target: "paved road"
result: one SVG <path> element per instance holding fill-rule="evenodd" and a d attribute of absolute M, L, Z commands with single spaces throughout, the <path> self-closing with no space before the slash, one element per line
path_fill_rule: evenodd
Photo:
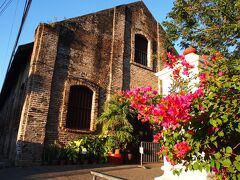
<path fill-rule="evenodd" d="M 92 177 L 90 173 L 91 170 L 123 178 L 129 180 L 152 180 L 156 177 L 161 175 L 163 173 L 160 168 L 162 164 L 149 164 L 145 165 L 148 169 L 140 168 L 139 169 L 138 165 L 124 165 L 118 166 L 102 165 L 97 164 L 93 165 L 83 165 L 79 166 L 75 165 L 57 166 L 49 166 L 27 167 L 20 167 L 8 168 L 0 169 L 0 180 L 23 180 L 27 179 L 36 180 L 44 179 L 53 180 L 92 180 Z M 97 180 L 104 180 L 101 178 L 97 178 Z"/>

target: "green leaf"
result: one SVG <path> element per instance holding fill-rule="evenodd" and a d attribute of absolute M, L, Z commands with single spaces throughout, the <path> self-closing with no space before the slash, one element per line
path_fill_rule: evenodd
<path fill-rule="evenodd" d="M 231 154 L 232 154 L 232 149 L 229 145 L 226 149 L 226 153 Z"/>
<path fill-rule="evenodd" d="M 231 167 L 228 167 L 228 171 L 232 173 L 235 173 L 235 168 Z"/>
<path fill-rule="evenodd" d="M 210 119 L 210 124 L 214 126 L 215 127 L 217 127 L 217 124 L 215 120 L 214 119 Z"/>
<path fill-rule="evenodd" d="M 240 162 L 234 161 L 234 165 L 239 172 L 240 170 Z"/>
<path fill-rule="evenodd" d="M 219 109 L 219 110 L 221 113 L 224 109 L 225 108 L 221 106 Z"/>
<path fill-rule="evenodd" d="M 189 170 L 193 170 L 193 167 L 190 163 L 188 166 Z"/>
<path fill-rule="evenodd" d="M 210 163 L 211 167 L 215 167 L 215 163 L 214 159 L 211 159 Z"/>
<path fill-rule="evenodd" d="M 174 133 L 173 138 L 177 138 L 179 134 L 178 133 Z"/>
<path fill-rule="evenodd" d="M 206 171 L 209 172 L 210 172 L 210 166 L 208 164 L 205 168 Z"/>
<path fill-rule="evenodd" d="M 236 177 L 236 175 L 234 174 L 232 174 L 231 177 L 232 180 L 237 180 Z M 228 169 L 229 173 L 230 172 L 231 172 L 230 170 L 229 172 L 229 168 Z"/>
<path fill-rule="evenodd" d="M 212 142 L 216 140 L 216 136 L 211 136 L 210 139 Z"/>
<path fill-rule="evenodd" d="M 221 158 L 221 154 L 218 152 L 214 154 L 214 156 L 216 159 L 220 159 Z"/>
<path fill-rule="evenodd" d="M 223 166 L 226 166 L 227 167 L 231 165 L 232 163 L 230 159 L 226 159 L 222 161 Z"/>
<path fill-rule="evenodd" d="M 198 162 L 195 162 L 193 165 L 193 169 L 196 170 L 200 169 L 199 168 L 199 166 Z"/>
<path fill-rule="evenodd" d="M 224 122 L 227 122 L 228 120 L 228 116 L 226 114 L 220 117 L 222 118 Z"/>
<path fill-rule="evenodd" d="M 175 169 L 173 171 L 173 175 L 175 175 L 179 176 L 181 172 Z"/>
<path fill-rule="evenodd" d="M 238 174 L 237 177 L 237 179 L 240 179 L 240 174 Z"/>
<path fill-rule="evenodd" d="M 218 145 L 217 141 L 214 141 L 213 143 L 215 147 L 218 147 Z"/>
<path fill-rule="evenodd" d="M 240 161 L 240 155 L 238 155 L 234 158 L 238 161 Z"/>
<path fill-rule="evenodd" d="M 201 173 L 203 168 L 201 163 L 199 163 L 199 168 L 198 169 Z"/>
<path fill-rule="evenodd" d="M 222 120 L 220 119 L 216 119 L 216 123 L 219 125 L 222 125 Z"/>
<path fill-rule="evenodd" d="M 218 161 L 214 164 L 216 164 L 216 169 L 219 170 L 220 168 L 220 163 Z"/>
<path fill-rule="evenodd" d="M 225 132 L 222 131 L 218 132 L 218 135 L 221 137 L 225 136 L 224 135 L 224 133 Z"/>

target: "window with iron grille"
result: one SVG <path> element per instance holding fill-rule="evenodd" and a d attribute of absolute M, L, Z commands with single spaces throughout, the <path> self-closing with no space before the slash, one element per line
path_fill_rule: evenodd
<path fill-rule="evenodd" d="M 88 130 L 90 129 L 91 117 L 92 99 L 93 95 L 93 91 L 88 88 L 84 86 L 72 86 L 71 85 L 70 90 L 68 105 L 67 119 L 66 126 L 68 128 L 82 130 Z"/>
<path fill-rule="evenodd" d="M 145 66 L 147 66 L 147 56 L 148 42 L 146 38 L 143 35 L 137 34 L 135 36 L 135 62 L 141 64 Z"/>

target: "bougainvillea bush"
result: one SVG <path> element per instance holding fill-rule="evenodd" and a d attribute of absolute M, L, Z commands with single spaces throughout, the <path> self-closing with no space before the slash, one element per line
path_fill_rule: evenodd
<path fill-rule="evenodd" d="M 219 52 L 212 56 L 203 57 L 204 64 L 201 71 L 196 75 L 191 75 L 191 71 L 194 67 L 187 62 L 183 55 L 178 58 L 168 53 L 169 60 L 167 64 L 173 71 L 172 78 L 174 81 L 172 88 L 179 91 L 171 91 L 171 94 L 162 98 L 154 91 L 150 87 L 142 88 L 137 88 L 130 91 L 120 92 L 123 99 L 129 102 L 129 108 L 134 113 L 138 113 L 138 119 L 144 122 L 149 121 L 160 131 L 154 135 L 154 140 L 160 143 L 162 147 L 160 151 L 160 155 L 165 157 L 172 165 L 183 164 L 186 170 L 203 170 L 214 172 L 218 175 L 219 179 L 240 179 L 240 67 L 239 60 L 230 60 L 223 58 Z M 193 90 L 185 83 L 194 78 L 198 78 L 198 82 Z M 175 169 L 174 173 L 179 174 L 184 169 Z"/>

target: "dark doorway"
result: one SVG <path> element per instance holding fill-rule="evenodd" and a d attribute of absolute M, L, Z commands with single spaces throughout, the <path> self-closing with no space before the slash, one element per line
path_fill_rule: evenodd
<path fill-rule="evenodd" d="M 129 121 L 133 127 L 134 129 L 134 136 L 140 141 L 137 141 L 138 143 L 135 142 L 130 145 L 129 149 L 131 149 L 131 150 L 134 155 L 134 160 L 132 160 L 136 163 L 139 163 L 140 161 L 140 155 L 139 150 L 140 144 L 142 141 L 147 142 L 152 142 L 153 140 L 153 130 L 151 124 L 148 122 L 144 122 L 144 123 L 139 120 L 136 119 L 138 118 L 133 118 L 135 119 L 129 119 Z"/>

